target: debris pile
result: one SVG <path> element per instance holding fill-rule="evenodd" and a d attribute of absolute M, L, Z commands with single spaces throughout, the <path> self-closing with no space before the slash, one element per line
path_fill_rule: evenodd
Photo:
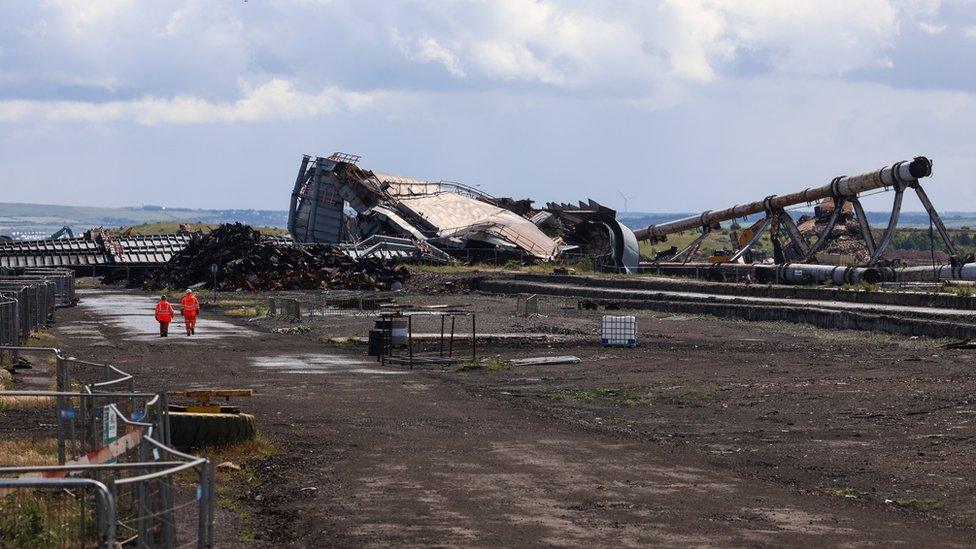
<path fill-rule="evenodd" d="M 334 246 L 321 244 L 301 246 L 276 243 L 263 238 L 259 232 L 247 225 L 238 223 L 222 225 L 207 235 L 194 239 L 167 263 L 145 277 L 145 289 L 183 288 L 202 284 L 208 288 L 213 286 L 212 266 L 217 265 L 217 289 L 224 290 L 271 291 L 276 290 L 320 289 L 374 290 L 387 289 L 395 282 L 404 283 L 410 276 L 405 267 L 395 267 L 385 262 L 371 258 L 353 259 Z"/>
<path fill-rule="evenodd" d="M 854 210 L 850 202 L 845 202 L 838 216 L 837 223 L 827 236 L 828 242 L 819 254 L 846 256 L 849 264 L 866 264 L 870 257 L 867 246 L 863 238 L 861 228 L 855 216 Z M 826 197 L 815 208 L 814 215 L 799 218 L 797 227 L 802 235 L 810 242 L 815 242 L 830 221 L 835 207 L 832 199 Z"/>

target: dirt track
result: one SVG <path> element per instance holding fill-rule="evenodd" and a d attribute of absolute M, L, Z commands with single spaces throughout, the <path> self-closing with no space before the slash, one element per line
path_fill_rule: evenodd
<path fill-rule="evenodd" d="M 581 355 L 583 364 L 472 372 L 408 371 L 379 367 L 363 358 L 361 348 L 317 343 L 315 335 L 362 335 L 367 319 L 339 317 L 313 323 L 317 331 L 303 335 L 273 335 L 255 326 L 223 330 L 221 338 L 160 340 L 126 333 L 125 324 L 108 318 L 105 308 L 83 306 L 61 313 L 57 330 L 63 347 L 78 356 L 110 361 L 137 375 L 143 390 L 198 385 L 250 387 L 258 393 L 244 406 L 258 415 L 261 431 L 284 451 L 261 465 L 263 485 L 247 499 L 258 513 L 257 537 L 268 546 L 371 545 L 829 545 L 846 544 L 971 545 L 976 533 L 966 522 L 976 508 L 972 486 L 974 360 L 965 352 L 933 351 L 933 343 L 858 334 L 842 334 L 787 326 L 642 315 L 640 348 L 610 351 L 577 342 L 554 343 L 552 350 L 522 345 L 494 346 L 489 350 L 508 356 L 554 353 Z M 553 324 L 550 320 L 512 319 L 496 298 L 477 298 L 474 305 L 485 309 L 485 329 L 537 331 Z M 568 320 L 566 330 L 590 341 L 590 318 Z M 139 309 L 149 298 L 132 292 L 115 297 L 117 306 Z M 236 531 L 218 532 L 225 545 L 235 545 Z M 635 402 L 626 402 L 605 388 L 625 389 Z M 212 313 L 205 311 L 198 330 L 205 335 Z"/>

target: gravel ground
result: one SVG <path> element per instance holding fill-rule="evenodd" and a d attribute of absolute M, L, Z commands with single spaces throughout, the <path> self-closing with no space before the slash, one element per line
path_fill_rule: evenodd
<path fill-rule="evenodd" d="M 257 518 L 252 526 L 222 525 L 222 545 L 235 545 L 245 527 L 265 546 L 460 545 L 667 545 L 832 546 L 846 544 L 970 545 L 975 539 L 976 498 L 972 487 L 976 377 L 973 352 L 942 350 L 939 341 L 822 330 L 783 323 L 758 323 L 639 312 L 638 348 L 600 348 L 597 321 L 604 311 L 577 311 L 570 302 L 542 300 L 539 317 L 517 318 L 515 298 L 461 293 L 397 296 L 397 301 L 415 307 L 441 306 L 476 313 L 480 333 L 546 333 L 552 338 L 484 341 L 482 356 L 514 357 L 577 355 L 582 363 L 510 368 L 495 360 L 488 369 L 409 369 L 379 366 L 359 345 L 329 343 L 329 339 L 365 335 L 375 318 L 350 312 L 293 322 L 226 318 L 206 307 L 198 331 L 206 333 L 208 320 L 217 319 L 240 326 L 215 338 L 154 340 L 132 333 L 100 308 L 80 306 L 61 315 L 58 330 L 88 322 L 98 339 L 69 328 L 58 333 L 64 347 L 80 357 L 110 361 L 137 375 L 142 388 L 160 389 L 193 386 L 251 387 L 257 394 L 241 406 L 258 416 L 261 432 L 282 450 L 257 466 L 257 484 L 239 499 Z M 111 292 L 112 297 L 137 308 L 143 293 Z M 275 329 L 299 327 L 298 333 L 271 333 Z"/>

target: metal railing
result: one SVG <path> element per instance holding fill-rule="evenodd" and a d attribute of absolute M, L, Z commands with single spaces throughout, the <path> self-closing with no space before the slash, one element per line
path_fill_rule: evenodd
<path fill-rule="evenodd" d="M 64 355 L 56 348 L 0 346 L 0 351 L 52 360 L 55 371 L 55 391 L 0 391 L 0 398 L 46 398 L 54 401 L 58 465 L 0 467 L 0 513 L 27 513 L 30 524 L 23 525 L 24 531 L 0 529 L 0 544 L 32 544 L 113 547 L 118 545 L 141 547 L 211 547 L 213 543 L 214 472 L 211 461 L 173 449 L 170 439 L 167 394 L 135 392 L 134 377 L 114 366 L 86 361 Z M 6 515 L 8 522 L 18 520 L 19 515 Z"/>

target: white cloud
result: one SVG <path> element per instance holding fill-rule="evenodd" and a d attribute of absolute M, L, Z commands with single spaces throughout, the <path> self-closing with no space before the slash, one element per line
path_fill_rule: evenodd
<path fill-rule="evenodd" d="M 941 34 L 947 30 L 948 26 L 944 24 L 939 24 L 928 22 L 919 22 L 919 28 L 925 32 L 934 35 Z"/>
<path fill-rule="evenodd" d="M 413 39 L 406 39 L 399 34 L 395 26 L 392 32 L 393 43 L 397 45 L 401 52 L 409 59 L 440 64 L 452 75 L 463 78 L 466 74 L 457 57 L 452 51 L 438 42 L 434 37 L 424 36 Z"/>
<path fill-rule="evenodd" d="M 746 51 L 761 52 L 768 57 L 767 61 L 777 72 L 801 75 L 839 75 L 860 68 L 875 66 L 883 62 L 883 51 L 891 46 L 898 31 L 899 11 L 895 3 L 886 0 L 754 0 L 747 2 L 735 0 L 700 0 L 701 9 L 720 19 L 726 31 L 720 36 L 738 53 Z M 706 35 L 701 40 L 706 43 L 717 39 Z"/>
<path fill-rule="evenodd" d="M 133 0 L 44 0 L 44 6 L 59 13 L 69 24 L 72 30 L 77 33 L 82 33 L 92 27 L 112 22 L 122 12 L 134 6 Z"/>
<path fill-rule="evenodd" d="M 103 102 L 10 100 L 0 101 L 0 122 L 77 122 L 96 123 L 131 121 L 145 125 L 253 122 L 289 120 L 335 114 L 340 111 L 361 109 L 372 101 L 372 95 L 345 91 L 332 87 L 313 94 L 296 91 L 290 81 L 274 79 L 252 90 L 246 90 L 244 96 L 234 102 L 214 102 L 191 96 L 178 96 L 171 98 L 148 96 L 136 100 Z"/>
<path fill-rule="evenodd" d="M 963 31 L 966 36 L 970 38 L 976 38 L 976 25 L 972 26 L 964 27 Z"/>
<path fill-rule="evenodd" d="M 404 31 L 397 31 L 398 43 L 428 44 L 432 46 L 451 45 L 449 56 L 439 54 L 454 67 L 466 67 L 465 76 L 475 72 L 482 80 L 517 81 L 571 87 L 586 85 L 620 70 L 625 63 L 635 64 L 638 72 L 645 56 L 642 52 L 642 37 L 625 23 L 552 2 L 529 2 L 522 0 L 495 0 L 475 3 L 455 2 L 430 6 L 430 17 Z M 403 52 L 410 58 L 418 57 L 413 49 Z"/>
<path fill-rule="evenodd" d="M 170 16 L 164 28 L 160 33 L 164 36 L 172 36 L 178 34 L 181 29 L 186 23 L 188 18 L 192 16 L 193 7 L 189 6 L 185 6 L 174 11 Z"/>
<path fill-rule="evenodd" d="M 842 75 L 858 69 L 885 66 L 890 62 L 886 54 L 898 34 L 901 13 L 925 10 L 911 2 L 904 4 L 887 0 L 631 0 L 595 4 L 565 0 L 494 0 L 490 2 L 440 2 L 428 4 L 430 15 L 395 31 L 396 41 L 408 59 L 440 62 L 456 76 L 479 77 L 490 80 L 528 82 L 569 89 L 589 88 L 627 90 L 634 98 L 676 83 L 705 84 L 719 79 L 734 61 L 743 56 L 771 71 L 805 76 Z M 425 56 L 417 52 L 425 43 L 429 48 Z"/>
<path fill-rule="evenodd" d="M 16 82 L 4 96 L 20 98 L 28 107 L 34 95 L 59 94 L 59 117 L 117 117 L 159 124 L 198 120 L 247 121 L 254 111 L 265 117 L 288 117 L 280 109 L 290 95 L 314 97 L 317 103 L 330 104 L 331 94 L 301 93 L 295 90 L 335 90 L 339 97 L 356 89 L 364 98 L 404 89 L 438 92 L 450 78 L 464 83 L 447 89 L 457 95 L 496 92 L 520 94 L 527 99 L 560 95 L 662 108 L 693 99 L 699 93 L 730 79 L 770 75 L 789 78 L 843 78 L 853 72 L 874 69 L 883 74 L 900 62 L 895 47 L 903 27 L 941 33 L 945 27 L 937 0 L 617 0 L 610 3 L 585 0 L 420 0 L 395 4 L 384 0 L 276 0 L 272 2 L 220 3 L 203 0 L 144 4 L 126 0 L 44 0 L 45 9 L 30 13 L 13 29 L 39 25 L 39 34 L 22 40 L 33 47 L 0 71 L 0 82 Z M 260 90 L 240 91 L 238 80 L 285 84 L 290 88 L 258 107 L 246 101 Z M 99 97 L 99 103 L 72 100 Z M 415 70 L 424 63 L 438 70 Z"/>

